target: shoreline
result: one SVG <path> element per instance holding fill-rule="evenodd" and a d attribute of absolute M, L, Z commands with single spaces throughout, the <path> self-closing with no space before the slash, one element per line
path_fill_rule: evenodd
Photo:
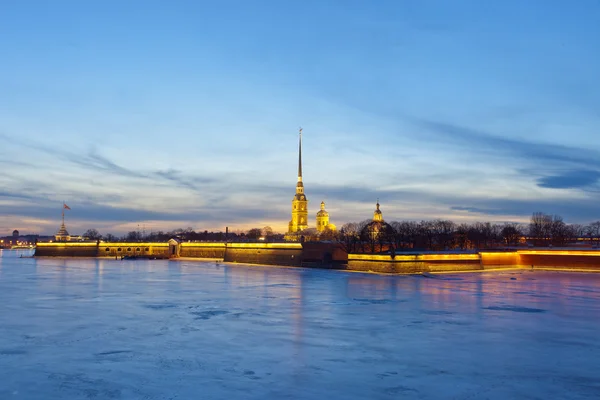
<path fill-rule="evenodd" d="M 595 274 L 600 273 L 600 268 L 577 268 L 546 266 L 533 267 L 533 268 L 521 266 L 494 268 L 471 269 L 467 270 L 463 269 L 448 270 L 403 272 L 399 271 L 395 272 L 386 272 L 371 270 L 361 270 L 348 268 L 348 265 L 343 265 L 338 268 L 333 268 L 329 266 L 296 266 L 272 264 L 239 262 L 224 261 L 224 258 L 180 257 L 176 258 L 123 260 L 108 256 L 85 256 L 81 257 L 65 256 L 31 256 L 21 258 L 52 259 L 91 259 L 121 261 L 164 261 L 208 263 L 216 263 L 231 266 L 236 266 L 245 267 L 250 266 L 292 269 L 312 269 L 327 270 L 356 273 L 374 274 L 386 276 L 395 275 L 412 275 L 416 276 L 431 275 L 465 274 L 472 273 L 493 273 L 506 272 L 529 271 L 533 272 L 537 271 L 558 272 L 588 273 Z"/>

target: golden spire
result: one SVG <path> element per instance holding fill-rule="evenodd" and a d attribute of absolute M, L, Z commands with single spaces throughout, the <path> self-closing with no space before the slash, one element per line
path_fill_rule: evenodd
<path fill-rule="evenodd" d="M 302 155 L 301 157 L 302 149 L 302 129 L 300 126 L 299 131 L 299 154 L 298 173 L 298 182 L 302 182 Z"/>

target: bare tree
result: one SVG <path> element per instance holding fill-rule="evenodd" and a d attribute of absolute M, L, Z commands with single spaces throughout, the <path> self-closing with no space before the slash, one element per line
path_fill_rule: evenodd
<path fill-rule="evenodd" d="M 262 234 L 262 229 L 258 228 L 252 228 L 246 233 L 246 237 L 250 239 L 254 239 L 255 240 L 260 238 Z"/>
<path fill-rule="evenodd" d="M 515 223 L 507 223 L 502 226 L 500 233 L 501 238 L 502 236 L 503 244 L 507 246 L 518 246 L 519 241 L 523 234 L 519 227 L 519 225 Z"/>
<path fill-rule="evenodd" d="M 468 224 L 463 223 L 456 227 L 454 236 L 454 240 L 456 245 L 459 249 L 464 250 L 470 248 L 471 244 L 468 237 L 469 230 L 470 228 Z"/>
<path fill-rule="evenodd" d="M 95 229 L 88 229 L 83 235 L 83 236 L 89 238 L 87 239 L 94 240 L 101 239 L 102 237 L 102 235 Z"/>
<path fill-rule="evenodd" d="M 358 245 L 360 241 L 360 231 L 357 223 L 346 223 L 340 229 L 338 238 L 345 251 L 350 254 L 358 252 Z"/>
<path fill-rule="evenodd" d="M 273 229 L 269 226 L 265 226 L 262 230 L 262 235 L 266 240 L 270 240 L 273 236 L 274 234 Z"/>
<path fill-rule="evenodd" d="M 326 226 L 319 234 L 319 240 L 326 241 L 332 241 L 337 239 L 338 233 L 338 232 Z"/>
<path fill-rule="evenodd" d="M 586 234 L 589 238 L 592 245 L 597 245 L 600 241 L 600 221 L 596 221 L 591 223 L 586 227 Z"/>
<path fill-rule="evenodd" d="M 431 228 L 434 239 L 433 240 L 438 250 L 446 250 L 452 247 L 452 242 L 454 234 L 455 229 L 455 225 L 452 221 L 446 220 L 436 220 L 431 223 Z"/>

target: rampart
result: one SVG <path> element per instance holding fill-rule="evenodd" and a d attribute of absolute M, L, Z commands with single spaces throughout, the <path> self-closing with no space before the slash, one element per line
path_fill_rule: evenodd
<path fill-rule="evenodd" d="M 298 243 L 228 243 L 224 259 L 225 262 L 272 265 L 291 266 L 301 266 L 303 253 L 302 244 Z"/>
<path fill-rule="evenodd" d="M 345 270 L 385 273 L 411 273 L 477 271 L 490 269 L 513 268 L 541 269 L 545 270 L 600 271 L 600 250 L 537 249 L 498 251 L 485 251 L 474 253 L 402 253 L 394 255 L 368 254 L 349 254 L 345 266 L 343 256 L 336 254 L 341 250 L 329 244 L 320 246 L 297 243 L 263 243 L 181 242 L 174 240 L 162 243 L 143 242 L 119 243 L 93 242 L 66 242 L 38 243 L 35 252 L 36 257 L 100 257 L 179 258 L 219 259 L 227 262 L 238 263 L 292 266 L 334 267 Z"/>
<path fill-rule="evenodd" d="M 181 242 L 174 240 L 168 242 L 160 243 L 135 243 L 79 242 L 64 242 L 38 243 L 35 252 L 35 257 L 108 257 L 115 258 L 128 257 L 151 258 L 176 258 L 183 257 L 187 258 L 220 259 L 226 262 L 291 266 L 302 266 L 302 244 L 298 243 L 231 243 L 217 242 L 213 243 L 197 242 Z"/>
<path fill-rule="evenodd" d="M 480 255 L 476 253 L 472 254 L 453 254 L 407 254 L 391 256 L 392 255 L 385 255 L 349 254 L 347 269 L 355 271 L 367 271 L 383 273 L 417 273 L 451 271 L 471 271 L 483 269 L 481 262 Z"/>
<path fill-rule="evenodd" d="M 113 258 L 117 257 L 130 256 L 165 258 L 169 258 L 169 243 L 133 242 L 110 243 L 102 242 L 59 242 L 45 243 L 36 244 L 35 257 L 109 257 Z"/>
<path fill-rule="evenodd" d="M 388 255 L 348 254 L 347 270 L 385 273 L 416 273 L 437 272 L 478 271 L 491 269 L 514 268 L 521 268 L 543 270 L 551 270 L 600 272 L 600 250 L 535 249 L 535 250 L 487 251 L 469 254 L 461 253 L 412 254 Z"/>

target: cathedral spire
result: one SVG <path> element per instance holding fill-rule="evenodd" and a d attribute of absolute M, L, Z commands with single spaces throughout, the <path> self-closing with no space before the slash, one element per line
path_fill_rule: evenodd
<path fill-rule="evenodd" d="M 298 172 L 298 182 L 302 182 L 302 128 L 300 128 L 299 131 L 299 153 Z"/>

